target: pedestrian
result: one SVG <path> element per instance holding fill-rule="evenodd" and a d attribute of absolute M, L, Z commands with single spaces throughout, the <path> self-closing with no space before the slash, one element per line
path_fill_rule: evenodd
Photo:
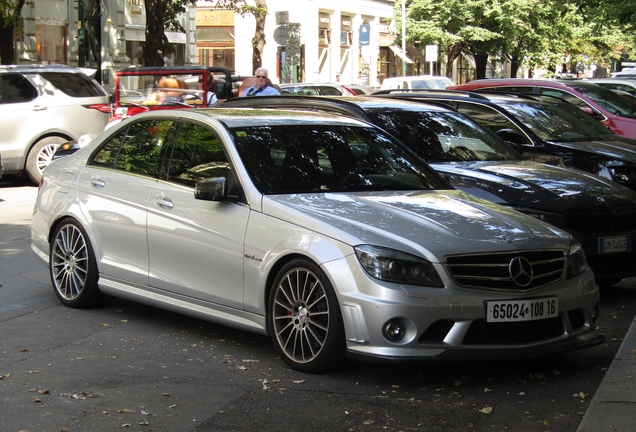
<path fill-rule="evenodd" d="M 246 89 L 240 96 L 259 96 L 280 95 L 280 92 L 276 88 L 271 85 L 271 82 L 268 77 L 268 72 L 266 68 L 261 67 L 255 70 L 255 74 L 256 84 Z"/>
<path fill-rule="evenodd" d="M 340 82 L 341 78 L 341 76 L 338 72 L 338 74 L 336 74 L 336 82 Z"/>
<path fill-rule="evenodd" d="M 216 80 L 214 79 L 214 75 L 208 72 L 207 77 L 207 88 L 204 97 L 207 103 L 208 107 L 217 105 L 218 99 L 215 91 L 216 89 Z M 201 76 L 198 81 L 197 88 L 199 89 L 203 89 L 203 77 Z"/>

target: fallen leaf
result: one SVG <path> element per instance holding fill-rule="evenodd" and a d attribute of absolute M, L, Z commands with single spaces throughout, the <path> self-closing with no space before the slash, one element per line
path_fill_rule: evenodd
<path fill-rule="evenodd" d="M 251 359 L 243 359 L 243 363 L 244 362 L 256 363 L 260 361 L 259 360 Z"/>
<path fill-rule="evenodd" d="M 390 387 L 394 388 L 399 388 L 402 386 L 398 385 L 395 384 Z"/>
<path fill-rule="evenodd" d="M 492 414 L 493 410 L 493 407 L 491 406 L 484 406 L 481 410 L 480 408 L 480 412 L 486 414 Z"/>
<path fill-rule="evenodd" d="M 120 409 L 115 411 L 118 413 L 133 413 L 136 411 L 129 409 Z"/>
<path fill-rule="evenodd" d="M 575 395 L 581 399 L 585 399 L 587 396 L 586 394 L 581 391 L 580 391 L 578 395 Z"/>
<path fill-rule="evenodd" d="M 0 374 L 0 379 L 6 378 L 10 377 L 10 373 L 8 374 Z"/>
<path fill-rule="evenodd" d="M 543 422 L 544 426 L 549 427 L 550 425 L 549 421 L 545 420 L 543 420 Z"/>
<path fill-rule="evenodd" d="M 149 422 L 147 421 L 146 421 L 139 422 L 139 426 L 140 425 L 148 426 L 149 424 Z"/>
<path fill-rule="evenodd" d="M 35 403 L 39 403 L 42 402 L 41 399 L 37 398 L 34 398 L 33 402 Z"/>
<path fill-rule="evenodd" d="M 245 366 L 238 366 L 238 369 L 241 370 L 247 370 L 247 367 Z"/>
<path fill-rule="evenodd" d="M 632 350 L 630 353 L 631 355 L 635 355 L 636 353 L 636 349 Z"/>
<path fill-rule="evenodd" d="M 124 423 L 126 424 L 122 424 L 122 427 L 131 427 L 131 423 Z"/>
<path fill-rule="evenodd" d="M 111 327 L 111 325 L 105 323 L 101 323 L 100 322 L 99 327 Z"/>
<path fill-rule="evenodd" d="M 28 349 L 24 348 L 20 349 L 20 352 L 28 352 Z"/>
<path fill-rule="evenodd" d="M 545 379 L 545 375 L 541 373 L 535 373 L 534 376 L 537 380 L 540 380 Z"/>
<path fill-rule="evenodd" d="M 47 389 L 44 389 L 37 391 L 41 394 L 48 394 L 51 392 Z"/>
<path fill-rule="evenodd" d="M 171 395 L 168 393 L 162 393 L 162 396 L 166 396 L 167 397 Z"/>
<path fill-rule="evenodd" d="M 305 380 L 294 380 L 293 383 L 300 384 L 305 382 Z"/>
<path fill-rule="evenodd" d="M 345 411 L 345 415 L 349 415 L 349 412 L 347 411 Z"/>
<path fill-rule="evenodd" d="M 454 386 L 457 387 L 462 385 L 463 383 L 463 381 L 457 380 L 455 381 L 454 382 Z"/>
<path fill-rule="evenodd" d="M 494 390 L 487 388 L 486 389 L 485 387 L 484 392 L 493 392 Z"/>
<path fill-rule="evenodd" d="M 370 419 L 366 419 L 361 423 L 364 425 L 369 425 L 374 423 L 374 420 Z"/>
<path fill-rule="evenodd" d="M 123 319 L 119 321 L 122 323 L 126 323 L 129 321 L 125 319 Z"/>

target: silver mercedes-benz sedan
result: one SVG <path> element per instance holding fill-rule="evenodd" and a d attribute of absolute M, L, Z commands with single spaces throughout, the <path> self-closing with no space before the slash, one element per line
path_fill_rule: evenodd
<path fill-rule="evenodd" d="M 252 331 L 269 334 L 284 360 L 295 369 L 308 372 L 325 371 L 341 365 L 345 355 L 397 360 L 461 357 L 495 357 L 545 354 L 592 346 L 605 340 L 595 329 L 600 294 L 579 243 L 563 231 L 538 220 L 458 191 L 388 134 L 362 121 L 322 114 L 299 112 L 215 109 L 159 111 L 136 115 L 107 131 L 73 155 L 55 161 L 45 170 L 35 207 L 32 228 L 33 249 L 48 265 L 54 290 L 62 303 L 71 307 L 95 306 L 117 296 Z"/>

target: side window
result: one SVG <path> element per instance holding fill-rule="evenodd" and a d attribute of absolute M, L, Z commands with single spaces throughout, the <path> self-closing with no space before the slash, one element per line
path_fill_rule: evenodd
<path fill-rule="evenodd" d="M 157 177 L 160 169 L 160 157 L 166 146 L 171 146 L 174 141 L 176 122 L 167 120 L 141 121 L 130 125 L 126 132 L 115 135 L 104 144 L 89 161 L 89 165 L 103 166 L 146 176 Z"/>
<path fill-rule="evenodd" d="M 87 97 L 106 96 L 105 91 L 100 88 L 93 80 L 86 75 L 81 73 L 42 72 L 40 75 L 65 94 L 72 97 Z"/>
<path fill-rule="evenodd" d="M 323 95 L 332 96 L 341 96 L 342 94 L 339 90 L 333 87 L 326 86 L 322 86 L 320 87 L 319 88 Z"/>
<path fill-rule="evenodd" d="M 190 123 L 183 123 L 174 150 L 168 173 L 168 181 L 179 183 L 187 186 L 194 187 L 197 181 L 207 178 L 216 177 L 230 177 L 230 164 L 223 148 L 221 141 L 212 131 L 205 127 Z"/>
<path fill-rule="evenodd" d="M 540 88 L 540 94 L 547 95 L 559 98 L 576 106 L 580 108 L 584 107 L 588 107 L 588 104 L 583 101 L 577 97 L 567 92 L 554 88 Z"/>
<path fill-rule="evenodd" d="M 457 108 L 459 112 L 468 116 L 490 130 L 494 133 L 502 129 L 512 129 L 521 133 L 521 132 L 514 123 L 498 112 L 489 107 L 459 102 Z"/>
<path fill-rule="evenodd" d="M 22 103 L 34 100 L 37 96 L 37 92 L 33 85 L 25 78 L 21 75 L 12 73 L 10 74 L 4 74 L 0 75 L 0 104 Z"/>

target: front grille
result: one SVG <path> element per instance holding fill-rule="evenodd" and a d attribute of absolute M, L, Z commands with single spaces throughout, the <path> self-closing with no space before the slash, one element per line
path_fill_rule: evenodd
<path fill-rule="evenodd" d="M 582 233 L 602 233 L 606 235 L 615 234 L 628 233 L 636 231 L 636 206 L 606 207 L 593 206 L 591 207 L 577 207 L 568 210 L 565 215 L 565 220 L 568 227 Z"/>
<path fill-rule="evenodd" d="M 559 317 L 534 321 L 489 323 L 484 320 L 477 320 L 473 322 L 463 339 L 462 345 L 510 345 L 531 343 L 558 337 L 565 334 L 565 329 L 563 324 L 563 320 Z"/>
<path fill-rule="evenodd" d="M 559 281 L 563 277 L 565 259 L 562 252 L 558 250 L 541 250 L 539 251 L 522 251 L 502 253 L 466 255 L 449 256 L 445 258 L 445 262 L 449 269 L 453 278 L 458 285 L 463 287 L 507 291 L 526 291 L 536 289 Z M 523 259 L 532 266 L 532 277 L 530 282 L 520 280 L 521 284 L 514 281 L 511 275 L 510 266 L 514 259 Z"/>

